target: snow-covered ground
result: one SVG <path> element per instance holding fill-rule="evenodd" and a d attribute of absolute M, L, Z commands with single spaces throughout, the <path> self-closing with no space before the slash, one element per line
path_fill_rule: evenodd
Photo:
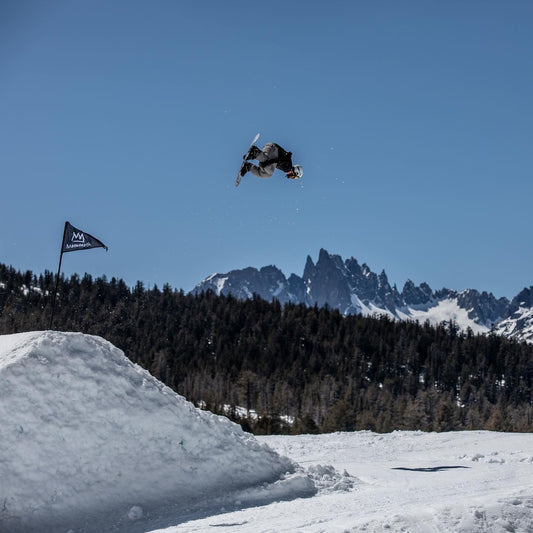
<path fill-rule="evenodd" d="M 181 532 L 384 531 L 533 532 L 533 435 L 480 432 L 441 433 L 397 432 L 383 436 L 368 432 L 254 438 L 226 419 L 199 410 L 130 361 L 119 350 L 101 338 L 74 333 L 34 332 L 0 337 L 0 532 L 106 532 L 137 533 L 150 531 Z"/>
<path fill-rule="evenodd" d="M 284 436 L 260 437 L 261 441 L 307 468 L 328 464 L 340 472 L 346 471 L 358 479 L 348 492 L 332 491 L 327 487 L 320 489 L 315 497 L 231 512 L 194 521 L 166 529 L 164 533 L 185 532 L 333 532 L 464 532 L 533 532 L 533 434 L 509 434 L 479 431 L 442 433 L 398 432 L 382 435 L 370 432 L 338 433 L 326 435 Z"/>

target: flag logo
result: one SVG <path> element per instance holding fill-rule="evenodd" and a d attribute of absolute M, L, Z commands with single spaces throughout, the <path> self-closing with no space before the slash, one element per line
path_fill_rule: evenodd
<path fill-rule="evenodd" d="M 84 233 L 74 232 L 72 234 L 72 243 L 75 244 L 84 244 L 85 242 Z"/>

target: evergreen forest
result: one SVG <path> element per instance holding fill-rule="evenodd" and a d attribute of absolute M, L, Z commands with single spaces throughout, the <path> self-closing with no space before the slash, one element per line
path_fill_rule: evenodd
<path fill-rule="evenodd" d="M 88 275 L 59 278 L 53 329 L 99 335 L 121 348 L 128 357 L 196 405 L 239 421 L 245 430 L 260 434 L 283 433 L 310 433 L 361 430 L 384 432 L 399 430 L 446 431 L 461 430 L 533 431 L 533 345 L 515 342 L 494 334 L 474 335 L 472 331 L 460 332 L 454 323 L 428 324 L 396 321 L 386 317 L 343 316 L 331 309 L 264 301 L 257 297 L 243 301 L 206 292 L 197 296 L 167 286 L 147 288 L 140 282 L 130 288 L 121 279 L 94 278 Z M 49 329 L 56 274 L 47 271 L 39 276 L 0 264 L 0 334 Z"/>

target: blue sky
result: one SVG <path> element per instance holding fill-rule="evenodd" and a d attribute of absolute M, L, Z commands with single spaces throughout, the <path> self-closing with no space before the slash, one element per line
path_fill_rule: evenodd
<path fill-rule="evenodd" d="M 187 291 L 211 273 L 274 264 L 287 275 L 302 274 L 307 254 L 316 261 L 320 248 L 367 263 L 375 272 L 384 269 L 400 290 L 408 278 L 435 288 L 475 288 L 510 297 L 533 282 L 532 209 L 533 129 L 533 3 L 526 1 L 280 1 L 260 2 L 99 0 L 42 2 L 6 1 L 0 5 L 0 175 L 3 200 L 0 212 L 0 261 L 21 270 L 56 271 L 64 220 L 100 238 L 109 248 L 69 254 L 63 260 L 63 272 L 122 278 L 130 285 L 141 279 L 147 286 L 168 284 Z M 275 141 L 293 152 L 294 162 L 302 164 L 306 173 L 300 181 L 289 181 L 278 170 L 269 181 L 247 175 L 237 190 L 233 183 L 243 153 L 257 131 L 263 142 Z"/>

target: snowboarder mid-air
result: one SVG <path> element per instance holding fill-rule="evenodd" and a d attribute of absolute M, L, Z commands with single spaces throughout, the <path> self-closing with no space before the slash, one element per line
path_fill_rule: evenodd
<path fill-rule="evenodd" d="M 287 179 L 299 179 L 303 174 L 303 168 L 299 165 L 293 165 L 292 160 L 292 153 L 286 151 L 279 145 L 275 143 L 267 143 L 262 150 L 253 144 L 243 158 L 244 162 L 241 168 L 239 177 L 244 176 L 248 171 L 260 178 L 270 178 L 273 174 L 276 168 L 286 173 Z M 258 161 L 258 165 L 247 162 L 254 159 Z"/>

